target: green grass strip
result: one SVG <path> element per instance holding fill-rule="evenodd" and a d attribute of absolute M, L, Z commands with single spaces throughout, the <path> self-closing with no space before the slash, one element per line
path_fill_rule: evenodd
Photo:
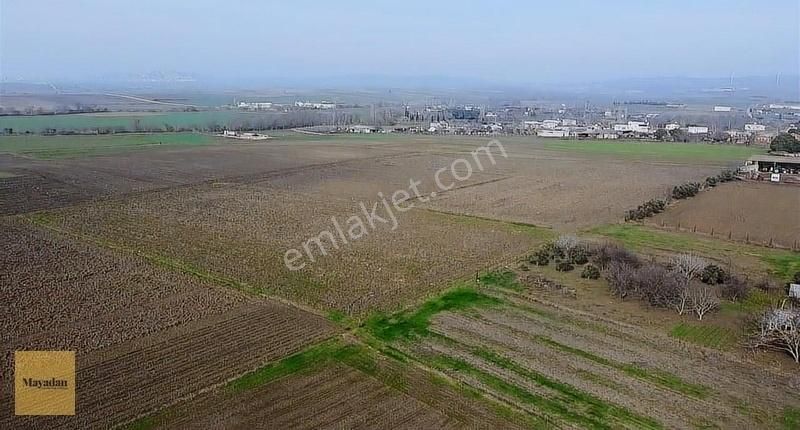
<path fill-rule="evenodd" d="M 761 260 L 773 275 L 787 280 L 800 270 L 800 252 L 771 248 L 697 236 L 689 233 L 669 232 L 632 224 L 616 224 L 599 227 L 588 231 L 591 233 L 613 238 L 634 249 L 655 249 L 678 253 L 683 252 L 694 252 L 714 258 L 748 255 Z"/>
<path fill-rule="evenodd" d="M 607 419 L 612 419 L 621 424 L 625 423 L 634 425 L 638 428 L 661 428 L 661 424 L 651 418 L 636 414 L 626 408 L 611 404 L 568 384 L 551 379 L 540 373 L 527 369 L 510 359 L 485 348 L 476 348 L 472 350 L 476 356 L 535 382 L 539 385 L 549 388 L 561 394 L 560 399 L 571 405 L 580 405 L 586 408 L 586 412 L 589 417 L 602 420 L 601 424 L 605 425 Z"/>
<path fill-rule="evenodd" d="M 728 329 L 708 324 L 679 323 L 672 328 L 669 333 L 671 337 L 688 341 L 699 345 L 721 350 L 726 350 L 736 344 L 737 340 L 737 336 Z"/>
<path fill-rule="evenodd" d="M 800 429 L 800 407 L 788 407 L 784 409 L 782 420 L 782 425 L 784 429 L 789 430 L 793 430 Z"/>
<path fill-rule="evenodd" d="M 544 414 L 543 419 L 549 423 L 547 427 L 552 428 L 555 423 L 548 422 L 553 419 L 557 419 L 578 425 L 585 428 L 600 429 L 612 429 L 618 427 L 606 420 L 613 417 L 602 412 L 612 410 L 620 416 L 619 408 L 594 398 L 596 407 L 583 412 L 577 406 L 587 406 L 581 403 L 580 399 L 585 399 L 588 395 L 573 388 L 548 379 L 538 374 L 533 378 L 537 383 L 542 382 L 551 386 L 561 385 L 563 389 L 573 395 L 563 395 L 556 398 L 548 398 L 531 392 L 524 388 L 481 370 L 461 359 L 440 355 L 428 358 L 429 363 L 435 368 L 444 371 L 456 371 L 473 377 L 493 390 L 530 406 Z M 521 376 L 531 377 L 534 373 L 520 368 L 514 363 L 491 352 L 476 350 L 476 353 L 485 359 L 505 368 L 514 367 L 508 370 L 522 370 Z M 660 424 L 648 418 L 633 419 L 637 428 L 661 428 Z"/>
<path fill-rule="evenodd" d="M 343 347 L 337 342 L 325 342 L 265 366 L 229 382 L 225 387 L 228 392 L 239 393 L 274 381 L 281 378 L 306 370 L 318 368 L 336 358 L 342 358 L 349 359 L 347 352 L 343 352 Z"/>
<path fill-rule="evenodd" d="M 430 319 L 440 312 L 464 310 L 478 307 L 495 306 L 501 304 L 501 300 L 481 293 L 471 287 L 459 287 L 447 291 L 439 297 L 431 299 L 425 302 L 415 311 L 403 311 L 391 314 L 380 313 L 372 316 L 365 322 L 365 328 L 376 338 L 383 341 L 391 341 L 401 339 L 410 339 L 427 336 L 429 332 Z"/>

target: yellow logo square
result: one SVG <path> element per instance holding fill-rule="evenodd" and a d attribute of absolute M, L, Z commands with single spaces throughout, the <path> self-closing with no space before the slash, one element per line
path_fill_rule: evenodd
<path fill-rule="evenodd" d="M 75 351 L 15 351 L 15 415 L 75 415 L 75 386 L 76 378 Z"/>

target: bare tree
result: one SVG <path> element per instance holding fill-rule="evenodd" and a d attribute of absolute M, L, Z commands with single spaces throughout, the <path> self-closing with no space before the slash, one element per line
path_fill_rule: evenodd
<path fill-rule="evenodd" d="M 582 241 L 575 236 L 571 235 L 562 235 L 555 241 L 554 245 L 559 249 L 566 255 L 573 249 L 577 247 L 582 245 Z"/>
<path fill-rule="evenodd" d="M 703 284 L 699 284 L 697 285 L 691 285 L 688 287 L 689 293 L 688 295 L 690 304 L 692 309 L 698 317 L 699 320 L 702 320 L 704 315 L 718 308 L 720 302 L 714 287 Z"/>
<path fill-rule="evenodd" d="M 673 257 L 671 261 L 671 266 L 673 270 L 684 278 L 687 282 L 697 278 L 708 264 L 703 258 L 690 253 L 685 253 Z"/>
<path fill-rule="evenodd" d="M 788 352 L 793 358 L 795 362 L 800 363 L 800 309 L 793 308 L 785 309 L 781 308 L 769 310 L 762 315 L 758 322 L 758 329 L 756 334 L 753 338 L 751 346 L 755 348 L 762 347 Z"/>
<path fill-rule="evenodd" d="M 677 294 L 673 298 L 672 307 L 675 308 L 679 315 L 683 315 L 688 310 L 687 305 L 689 301 L 689 283 L 681 280 Z"/>

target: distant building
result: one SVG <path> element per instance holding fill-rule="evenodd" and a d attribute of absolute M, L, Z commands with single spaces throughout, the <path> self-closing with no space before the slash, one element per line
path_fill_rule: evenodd
<path fill-rule="evenodd" d="M 675 130 L 680 128 L 680 125 L 676 123 L 669 123 L 664 126 L 664 127 L 666 131 L 670 131 Z"/>
<path fill-rule="evenodd" d="M 731 112 L 732 108 L 729 106 L 714 106 L 713 110 L 715 111 L 713 112 Z"/>
<path fill-rule="evenodd" d="M 560 122 L 561 121 L 555 120 L 545 120 L 543 121 L 542 122 L 542 128 L 547 129 L 553 129 L 557 128 Z"/>
<path fill-rule="evenodd" d="M 352 133 L 361 133 L 365 134 L 372 133 L 373 131 L 373 127 L 368 126 L 364 125 L 353 125 L 355 126 L 351 126 L 349 131 Z"/>
<path fill-rule="evenodd" d="M 577 124 L 577 120 L 573 119 L 562 119 L 561 121 L 561 125 L 566 126 L 576 126 Z"/>
<path fill-rule="evenodd" d="M 628 124 L 614 124 L 614 131 L 619 132 L 649 133 L 650 131 L 649 125 L 645 122 L 641 121 L 628 121 Z"/>
<path fill-rule="evenodd" d="M 563 138 L 569 136 L 569 130 L 565 129 L 541 129 L 537 131 L 537 137 L 544 137 Z"/>
<path fill-rule="evenodd" d="M 744 131 L 755 132 L 761 132 L 766 131 L 766 126 L 761 124 L 745 124 L 744 129 L 746 130 Z"/>
<path fill-rule="evenodd" d="M 800 110 L 800 105 L 795 105 L 775 104 L 770 104 L 769 107 L 771 109 L 783 109 Z"/>
<path fill-rule="evenodd" d="M 269 102 L 239 102 L 237 106 L 239 109 L 250 110 L 267 110 L 272 109 L 273 103 Z"/>
<path fill-rule="evenodd" d="M 709 130 L 707 126 L 688 126 L 687 129 L 688 134 L 696 135 L 701 134 L 708 134 Z"/>
<path fill-rule="evenodd" d="M 319 103 L 313 102 L 306 102 L 296 101 L 295 106 L 300 108 L 315 109 L 332 109 L 336 107 L 336 103 L 326 102 L 324 101 Z"/>

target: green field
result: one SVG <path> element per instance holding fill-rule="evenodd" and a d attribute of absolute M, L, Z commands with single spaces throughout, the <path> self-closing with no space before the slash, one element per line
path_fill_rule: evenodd
<path fill-rule="evenodd" d="M 586 154 L 594 154 L 600 156 L 610 156 L 618 158 L 637 159 L 655 159 L 661 161 L 697 161 L 725 163 L 744 160 L 753 154 L 764 153 L 764 149 L 760 148 L 731 145 L 681 143 L 663 143 L 630 141 L 612 142 L 556 140 L 543 142 L 544 149 L 580 152 Z"/>
<path fill-rule="evenodd" d="M 92 155 L 101 155 L 148 148 L 172 148 L 213 144 L 217 140 L 213 136 L 193 133 L 154 133 L 152 134 L 126 134 L 87 136 L 72 135 L 56 136 L 25 135 L 21 136 L 6 136 L 0 137 L 0 153 L 8 153 L 42 159 L 53 159 Z"/>
<path fill-rule="evenodd" d="M 683 233 L 664 231 L 633 224 L 616 224 L 591 229 L 590 233 L 615 239 L 636 250 L 652 250 L 667 251 L 671 253 L 693 252 L 717 260 L 730 260 L 754 259 L 760 262 L 763 267 L 776 277 L 788 280 L 792 275 L 800 270 L 800 253 L 787 250 L 776 249 L 697 236 L 689 233 Z"/>
<path fill-rule="evenodd" d="M 26 116 L 0 116 L 0 129 L 11 128 L 17 133 L 40 133 L 52 128 L 58 131 L 85 131 L 100 129 L 119 129 L 125 131 L 148 130 L 165 130 L 169 127 L 178 128 L 193 128 L 204 129 L 214 124 L 222 126 L 229 126 L 247 121 L 253 126 L 257 126 L 259 122 L 278 117 L 281 113 L 269 113 L 243 112 L 233 110 L 182 112 L 128 112 L 89 114 L 42 115 Z"/>

